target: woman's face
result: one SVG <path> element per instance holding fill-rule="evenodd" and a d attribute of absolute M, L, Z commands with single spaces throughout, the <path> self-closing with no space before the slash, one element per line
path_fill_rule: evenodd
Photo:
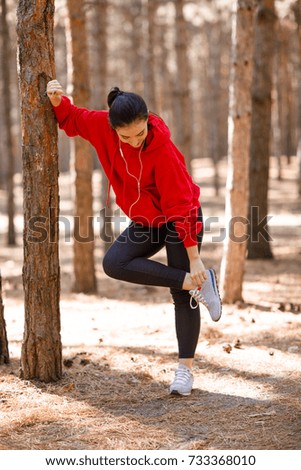
<path fill-rule="evenodd" d="M 130 124 L 125 126 L 119 127 L 115 129 L 118 135 L 119 139 L 123 142 L 128 144 L 135 148 L 139 148 L 144 141 L 148 133 L 147 120 L 143 120 L 134 121 L 134 122 Z"/>

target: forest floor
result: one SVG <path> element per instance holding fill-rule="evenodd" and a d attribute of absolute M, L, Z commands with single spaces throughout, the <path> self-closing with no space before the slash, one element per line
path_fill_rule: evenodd
<path fill-rule="evenodd" d="M 20 186 L 16 189 L 19 213 L 17 219 L 18 247 L 7 248 L 5 242 L 6 221 L 4 191 L 0 192 L 0 259 L 3 282 L 4 304 L 11 363 L 0 367 L 0 449 L 125 449 L 190 449 L 244 449 L 301 449 L 301 405 L 300 401 L 301 353 L 301 217 L 296 185 L 297 164 L 293 158 L 290 166 L 283 160 L 283 179 L 278 182 L 276 162 L 272 160 L 270 188 L 270 231 L 272 238 L 273 260 L 247 260 L 244 287 L 244 302 L 236 305 L 224 305 L 222 318 L 217 324 L 211 321 L 206 310 L 202 310 L 202 328 L 194 368 L 195 383 L 192 395 L 184 398 L 169 396 L 168 391 L 177 361 L 173 311 L 168 289 L 138 286 L 119 282 L 105 277 L 101 267 L 102 246 L 98 236 L 96 243 L 98 294 L 90 296 L 72 293 L 72 243 L 61 238 L 60 253 L 62 276 L 61 311 L 63 354 L 63 378 L 55 383 L 42 383 L 36 380 L 24 381 L 18 377 L 24 321 L 22 277 L 22 190 Z M 223 245 L 220 234 L 224 223 L 224 191 L 226 172 L 226 161 L 221 162 L 221 194 L 215 197 L 213 186 L 213 171 L 209 160 L 194 162 L 194 175 L 202 190 L 204 218 L 217 217 L 212 225 L 208 221 L 203 248 L 203 260 L 207 266 L 214 266 L 219 274 Z M 69 175 L 61 175 L 61 200 L 62 214 L 71 214 Z M 164 252 L 156 256 L 164 262 Z"/>

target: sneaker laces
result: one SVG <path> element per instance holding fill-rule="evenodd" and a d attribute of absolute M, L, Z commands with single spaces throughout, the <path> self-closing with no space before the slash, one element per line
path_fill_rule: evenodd
<path fill-rule="evenodd" d="M 175 371 L 175 378 L 173 384 L 173 386 L 179 385 L 185 385 L 187 381 L 189 381 L 191 378 L 191 372 L 188 368 L 180 367 Z"/>
<path fill-rule="evenodd" d="M 200 287 L 198 288 L 193 289 L 195 290 L 190 290 L 189 292 L 191 296 L 190 301 L 190 306 L 192 309 L 196 309 L 200 303 L 203 304 L 208 310 L 208 305 L 204 297 L 201 292 L 201 288 Z M 193 300 L 195 301 L 195 305 L 193 305 Z"/>

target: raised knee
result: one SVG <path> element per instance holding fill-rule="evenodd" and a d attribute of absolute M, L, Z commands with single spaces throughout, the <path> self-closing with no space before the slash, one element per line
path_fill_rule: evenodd
<path fill-rule="evenodd" d="M 120 267 L 118 263 L 118 261 L 115 256 L 112 255 L 109 250 L 105 255 L 102 262 L 104 271 L 107 276 L 117 279 L 119 278 L 118 273 L 120 273 Z"/>

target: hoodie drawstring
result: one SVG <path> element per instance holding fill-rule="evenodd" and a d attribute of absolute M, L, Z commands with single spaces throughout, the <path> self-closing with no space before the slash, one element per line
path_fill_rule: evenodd
<path fill-rule="evenodd" d="M 142 160 L 141 157 L 141 153 L 143 149 L 144 145 L 144 142 L 141 144 L 138 157 L 140 165 L 140 169 L 139 176 L 137 177 L 129 171 L 128 166 L 128 164 L 121 147 L 121 143 L 119 139 L 119 149 L 121 156 L 125 163 L 127 174 L 133 177 L 137 182 L 138 192 L 138 196 L 136 200 L 132 203 L 129 209 L 129 213 L 128 215 L 130 219 L 131 215 L 131 211 L 133 206 L 139 201 L 141 192 L 141 188 L 140 187 L 141 183 L 141 179 L 143 168 Z"/>

